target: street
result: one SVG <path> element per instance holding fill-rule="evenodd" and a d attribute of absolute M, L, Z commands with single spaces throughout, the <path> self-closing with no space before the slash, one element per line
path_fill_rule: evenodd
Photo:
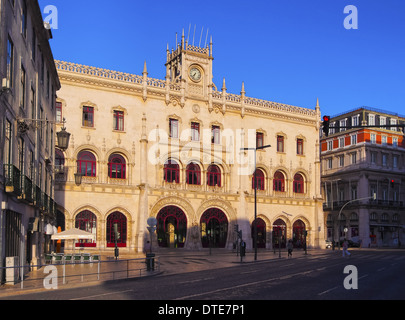
<path fill-rule="evenodd" d="M 293 254 L 293 258 L 274 259 L 240 264 L 236 263 L 230 267 L 214 268 L 194 272 L 180 273 L 164 273 L 158 276 L 108 282 L 95 286 L 72 289 L 62 289 L 2 298 L 8 300 L 128 300 L 180 301 L 199 300 L 213 301 L 274 300 L 388 300 L 405 299 L 405 277 L 403 273 L 405 266 L 405 252 L 401 250 L 353 250 L 351 257 L 342 257 L 341 252 L 326 250 L 324 254 L 314 255 Z M 162 259 L 162 269 L 171 262 L 181 272 L 183 261 L 177 261 L 175 256 Z M 350 272 L 344 273 L 346 266 L 351 266 Z M 351 284 L 352 289 L 344 287 Z M 166 305 L 162 302 L 162 308 Z"/>

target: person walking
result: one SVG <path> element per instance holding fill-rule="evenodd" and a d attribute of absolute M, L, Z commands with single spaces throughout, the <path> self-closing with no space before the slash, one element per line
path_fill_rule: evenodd
<path fill-rule="evenodd" d="M 289 240 L 287 246 L 288 254 L 288 258 L 292 257 L 290 258 L 292 258 L 293 244 L 291 240 Z"/>
<path fill-rule="evenodd" d="M 343 245 L 342 251 L 342 255 L 344 258 L 346 254 L 349 258 L 351 255 L 351 254 L 348 250 L 348 244 L 347 240 L 344 240 Z"/>

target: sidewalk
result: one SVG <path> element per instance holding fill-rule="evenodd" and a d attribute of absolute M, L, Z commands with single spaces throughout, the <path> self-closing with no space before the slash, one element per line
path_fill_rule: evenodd
<path fill-rule="evenodd" d="M 230 267 L 234 267 L 242 264 L 284 259 L 288 257 L 285 249 L 281 249 L 281 258 L 278 250 L 274 251 L 259 249 L 257 255 L 257 260 L 254 260 L 254 251 L 248 251 L 242 259 L 235 252 L 224 249 L 206 249 L 199 251 L 188 251 L 180 249 L 159 249 L 156 254 L 155 271 L 147 271 L 143 254 L 121 254 L 118 261 L 109 255 L 102 255 L 101 268 L 97 263 L 93 263 L 70 265 L 66 265 L 64 269 L 66 277 L 66 284 L 62 283 L 63 266 L 58 264 L 57 269 L 59 278 L 58 283 L 58 289 L 66 289 L 98 285 L 103 282 L 129 278 L 167 275 L 207 270 L 213 270 L 219 268 Z M 44 280 L 49 274 L 44 272 L 44 267 L 39 270 L 30 272 L 24 280 L 22 289 L 20 283 L 13 286 L 0 285 L 0 298 L 6 298 L 9 296 L 44 291 Z M 293 255 L 294 258 L 317 256 L 327 254 L 333 251 L 317 249 L 308 250 L 307 255 L 300 249 L 295 249 Z"/>

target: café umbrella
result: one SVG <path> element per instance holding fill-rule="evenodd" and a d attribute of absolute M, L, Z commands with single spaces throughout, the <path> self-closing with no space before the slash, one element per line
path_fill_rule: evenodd
<path fill-rule="evenodd" d="M 91 240 L 95 241 L 95 235 L 91 233 L 75 228 L 74 229 L 70 229 L 59 233 L 53 234 L 51 237 L 52 240 L 74 240 L 72 241 L 79 240 Z"/>

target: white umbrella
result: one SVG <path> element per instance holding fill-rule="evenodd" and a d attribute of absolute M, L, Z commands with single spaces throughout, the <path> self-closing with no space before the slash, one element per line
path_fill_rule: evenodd
<path fill-rule="evenodd" d="M 91 233 L 78 229 L 74 228 L 76 229 L 72 229 L 64 231 L 60 233 L 53 234 L 51 237 L 52 240 L 95 240 L 95 235 Z"/>
<path fill-rule="evenodd" d="M 78 229 L 74 228 L 74 229 L 67 230 L 56 234 L 53 234 L 51 237 L 52 240 L 92 240 L 95 241 L 95 235 L 91 233 Z M 74 241 L 73 242 L 73 251 L 74 249 Z"/>

